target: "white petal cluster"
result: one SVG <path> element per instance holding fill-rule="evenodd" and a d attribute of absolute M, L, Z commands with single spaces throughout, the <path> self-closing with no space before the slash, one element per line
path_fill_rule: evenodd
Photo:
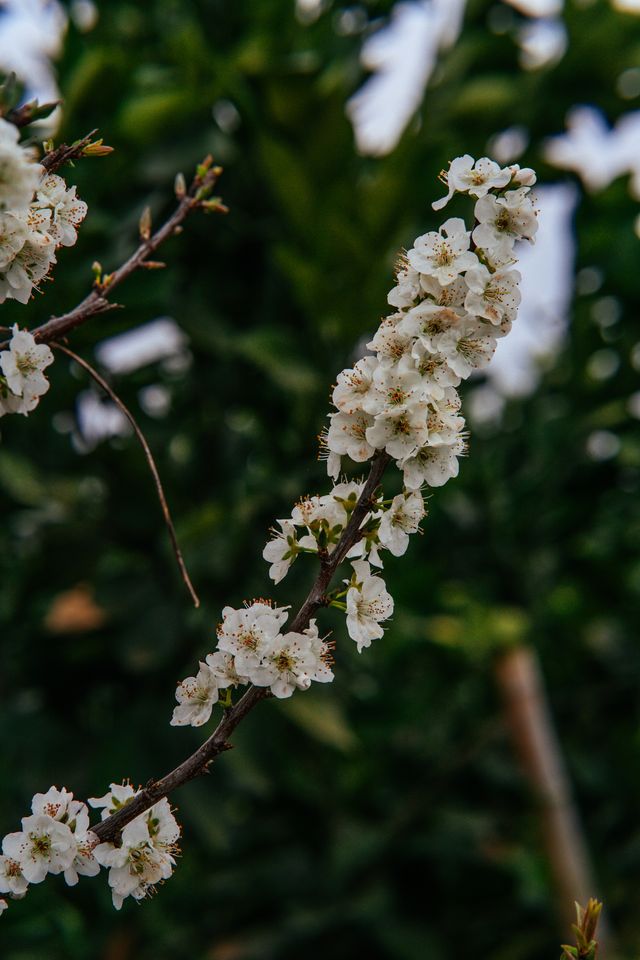
<path fill-rule="evenodd" d="M 0 417 L 7 413 L 21 413 L 25 416 L 36 407 L 40 398 L 49 388 L 49 382 L 43 372 L 53 361 L 53 353 L 46 344 L 37 344 L 33 336 L 26 330 L 20 331 L 16 323 L 13 328 L 9 349 L 0 352 Z"/>
<path fill-rule="evenodd" d="M 22 898 L 26 893 L 29 885 L 42 882 L 48 874 L 63 874 L 68 885 L 76 885 L 79 875 L 95 876 L 100 868 L 94 854 L 99 839 L 90 831 L 88 807 L 82 802 L 74 799 L 73 795 L 64 788 L 60 790 L 53 786 L 44 794 L 35 794 L 32 803 L 32 814 L 23 818 L 21 822 L 22 830 L 5 836 L 2 842 L 2 854 L 0 858 L 0 893 L 8 895 L 12 898 Z"/>
<path fill-rule="evenodd" d="M 128 895 L 139 900 L 151 892 L 156 884 L 170 876 L 174 867 L 180 828 L 165 797 L 123 828 L 119 845 L 101 842 L 91 830 L 87 804 L 74 799 L 72 792 L 52 786 L 46 793 L 34 795 L 32 803 L 32 815 L 22 818 L 22 831 L 4 836 L 0 861 L 0 893 L 17 900 L 25 896 L 29 885 L 42 882 L 48 874 L 63 874 L 66 883 L 71 886 L 77 884 L 80 876 L 97 876 L 102 866 L 109 869 L 108 880 L 114 905 L 118 910 Z M 128 783 L 114 784 L 103 797 L 89 799 L 89 805 L 102 811 L 103 820 L 126 805 L 138 792 Z M 0 915 L 8 905 L 3 899 L 0 903 Z"/>
<path fill-rule="evenodd" d="M 100 843 L 94 848 L 93 854 L 98 864 L 109 869 L 108 883 L 111 889 L 113 905 L 119 911 L 124 900 L 130 896 L 139 901 L 153 892 L 156 885 L 170 877 L 175 865 L 180 829 L 167 798 L 163 799 L 133 820 L 123 828 L 118 846 L 111 843 Z M 102 820 L 121 808 L 138 793 L 128 784 L 111 784 L 110 792 L 103 797 L 90 799 L 88 803 L 97 808 L 102 807 Z"/>
<path fill-rule="evenodd" d="M 370 563 L 381 567 L 380 552 L 386 548 L 397 557 L 406 551 L 410 535 L 416 532 L 425 513 L 421 488 L 441 486 L 458 473 L 458 461 L 465 451 L 465 426 L 457 387 L 463 379 L 488 366 L 500 338 L 509 333 L 520 303 L 520 273 L 514 268 L 516 242 L 534 240 L 538 224 L 530 189 L 536 180 L 534 172 L 515 165 L 502 168 L 489 158 L 457 157 L 442 176 L 449 193 L 432 207 L 442 209 L 456 192 L 474 199 L 474 223 L 469 227 L 461 217 L 450 217 L 438 229 L 419 236 L 398 265 L 397 282 L 387 298 L 395 312 L 384 319 L 367 347 L 372 353 L 338 376 L 332 397 L 334 409 L 324 441 L 329 476 L 337 480 L 344 455 L 360 464 L 384 449 L 403 473 L 404 491 L 390 503 L 378 500 L 362 523 L 360 540 L 349 554 L 354 571 L 346 593 L 347 629 L 360 650 L 383 633 L 382 623 L 393 613 L 393 602 L 379 573 L 371 574 Z M 331 528 L 330 497 L 313 498 L 327 513 L 320 528 L 307 523 L 302 536 L 295 509 L 290 520 L 279 521 L 281 529 L 265 548 L 264 555 L 272 564 L 270 575 L 278 583 L 298 553 L 321 547 L 330 552 L 337 542 L 344 524 Z"/>
<path fill-rule="evenodd" d="M 31 149 L 19 144 L 19 131 L 14 125 L 0 118 L 0 303 L 9 298 L 27 304 L 33 290 L 48 274 L 56 259 L 56 250 L 61 246 L 72 246 L 77 240 L 77 228 L 86 215 L 88 205 L 76 197 L 76 187 L 67 188 L 64 178 L 47 172 L 35 159 Z"/>
<path fill-rule="evenodd" d="M 187 725 L 200 726 L 210 718 L 213 707 L 220 699 L 220 690 L 248 684 L 269 688 L 272 694 L 279 698 L 287 698 L 297 689 L 307 689 L 312 681 L 327 682 L 332 680 L 330 645 L 320 637 L 315 620 L 310 621 L 308 628 L 301 632 L 281 632 L 288 616 L 286 608 L 274 607 L 270 600 L 258 599 L 238 610 L 227 606 L 223 611 L 223 619 L 217 630 L 218 643 L 216 651 L 207 655 L 196 677 L 189 677 L 179 683 L 176 692 L 177 705 L 174 709 L 171 725 L 178 726 Z"/>
<path fill-rule="evenodd" d="M 448 173 L 441 175 L 449 188 L 447 196 L 432 206 L 440 210 L 457 192 L 474 198 L 474 224 L 469 228 L 461 217 L 448 218 L 439 229 L 419 236 L 398 267 L 397 283 L 387 298 L 396 312 L 384 319 L 368 346 L 373 353 L 339 375 L 333 395 L 334 408 L 325 440 L 330 475 L 337 479 L 343 455 L 359 463 L 370 459 L 376 451 L 385 450 L 403 471 L 406 490 L 415 491 L 423 485 L 439 486 L 458 473 L 458 458 L 464 451 L 464 426 L 457 389 L 461 381 L 487 366 L 496 350 L 497 340 L 509 332 L 520 302 L 520 274 L 515 268 L 515 242 L 534 239 L 538 224 L 530 189 L 536 174 L 515 165 L 503 168 L 488 158 L 475 160 L 469 154 L 452 161 Z"/>

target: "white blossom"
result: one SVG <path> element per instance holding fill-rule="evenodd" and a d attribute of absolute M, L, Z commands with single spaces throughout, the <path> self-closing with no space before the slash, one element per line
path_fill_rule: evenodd
<path fill-rule="evenodd" d="M 389 293 L 387 299 L 389 304 L 399 309 L 405 308 L 413 304 L 416 298 L 421 293 L 421 278 L 419 273 L 407 261 L 398 271 L 396 276 L 397 284 Z"/>
<path fill-rule="evenodd" d="M 371 575 L 369 562 L 362 560 L 351 563 L 355 573 L 356 584 L 349 587 L 346 597 L 347 627 L 349 635 L 356 643 L 358 651 L 370 646 L 372 640 L 383 636 L 384 629 L 379 625 L 392 615 L 394 606 L 392 598 L 386 589 L 384 581 L 381 577 Z"/>
<path fill-rule="evenodd" d="M 367 348 L 377 353 L 378 362 L 390 365 L 397 363 L 411 348 L 411 335 L 403 331 L 400 324 L 403 318 L 402 313 L 386 318 L 380 325 L 371 342 L 367 344 Z"/>
<path fill-rule="evenodd" d="M 73 834 L 68 826 L 46 815 L 33 815 L 22 819 L 22 831 L 9 834 L 3 840 L 3 854 L 19 863 L 23 874 L 28 883 L 41 883 L 48 873 L 57 874 L 62 872 L 70 866 L 76 856 L 76 845 Z"/>
<path fill-rule="evenodd" d="M 408 494 L 403 493 L 394 498 L 389 509 L 385 511 L 380 522 L 378 535 L 381 544 L 385 547 L 395 556 L 402 556 L 408 548 L 410 534 L 417 532 L 420 522 L 425 516 L 424 500 L 419 492 L 412 492 Z"/>
<path fill-rule="evenodd" d="M 319 637 L 315 621 L 312 621 L 307 629 L 301 633 L 291 632 L 273 638 L 266 649 L 260 665 L 251 675 L 252 682 L 260 686 L 269 686 L 275 697 L 288 699 L 296 689 L 307 690 L 312 681 L 327 682 L 333 680 L 333 674 L 329 667 L 330 660 L 327 646 Z"/>
<path fill-rule="evenodd" d="M 110 843 L 100 843 L 94 850 L 95 859 L 101 865 L 109 868 L 108 882 L 112 890 L 113 906 L 119 911 L 125 898 L 131 896 L 136 900 L 142 899 L 153 890 L 154 886 L 171 875 L 175 861 L 173 855 L 154 845 L 145 816 L 139 816 L 122 829 L 120 845 L 117 847 Z"/>
<path fill-rule="evenodd" d="M 10 212 L 0 212 L 0 271 L 6 270 L 14 260 L 17 254 L 22 248 L 27 238 L 28 232 L 25 220 Z"/>
<path fill-rule="evenodd" d="M 34 337 L 26 330 L 20 331 L 16 323 L 13 328 L 9 350 L 5 350 L 0 353 L 0 367 L 12 392 L 17 396 L 30 395 L 40 396 L 48 390 L 49 384 L 42 371 L 53 362 L 53 354 L 50 348 L 45 344 L 36 344 Z"/>
<path fill-rule="evenodd" d="M 462 218 L 449 218 L 440 228 L 438 232 L 430 232 L 417 238 L 413 247 L 407 255 L 410 264 L 420 273 L 432 276 L 442 285 L 446 285 L 454 281 L 458 275 L 477 264 L 479 258 L 469 249 L 471 236 Z"/>
<path fill-rule="evenodd" d="M 340 412 L 331 415 L 329 427 L 326 438 L 326 444 L 331 452 L 340 456 L 348 455 L 354 462 L 363 462 L 371 458 L 374 452 L 374 448 L 367 439 L 367 430 L 373 423 L 373 417 L 363 411 L 357 411 L 349 414 Z"/>
<path fill-rule="evenodd" d="M 191 725 L 198 728 L 209 720 L 213 707 L 218 700 L 218 683 L 208 664 L 200 662 L 200 668 L 196 677 L 191 676 L 178 683 L 175 696 L 178 703 L 174 710 L 170 725 L 176 726 Z"/>
<path fill-rule="evenodd" d="M 227 606 L 223 611 L 223 621 L 218 628 L 218 648 L 234 655 L 236 669 L 240 675 L 251 676 L 252 671 L 258 666 L 268 645 L 278 634 L 288 615 L 284 608 L 274 607 L 265 600 L 257 600 L 247 607 L 237 610 Z"/>
<path fill-rule="evenodd" d="M 428 444 L 431 446 L 448 445 L 456 442 L 464 427 L 464 419 L 458 415 L 461 405 L 460 398 L 454 388 L 446 388 L 443 399 L 436 401 L 430 401 L 429 406 L 427 420 Z"/>
<path fill-rule="evenodd" d="M 77 239 L 77 229 L 87 213 L 87 204 L 83 201 L 76 197 L 76 186 L 68 188 L 63 178 L 56 174 L 46 174 L 40 183 L 33 206 L 35 210 L 51 212 L 47 232 L 52 236 L 57 245 L 68 246 L 74 245 Z"/>
<path fill-rule="evenodd" d="M 443 208 L 452 197 L 455 192 L 467 192 L 472 196 L 479 198 L 485 196 L 490 190 L 502 188 L 508 184 L 512 178 L 512 173 L 509 168 L 501 169 L 498 164 L 486 157 L 475 161 L 469 154 L 455 159 L 451 162 L 448 172 L 444 176 L 448 186 L 448 192 L 447 196 L 433 203 L 432 208 L 437 211 Z"/>
<path fill-rule="evenodd" d="M 110 790 L 103 796 L 99 798 L 88 798 L 88 804 L 93 808 L 98 809 L 102 808 L 101 820 L 103 820 L 117 812 L 131 800 L 135 797 L 138 792 L 130 783 L 126 782 L 121 784 L 113 783 L 110 784 Z"/>
<path fill-rule="evenodd" d="M 349 415 L 362 409 L 362 402 L 370 389 L 373 375 L 378 365 L 376 357 L 368 356 L 357 362 L 353 369 L 343 370 L 338 376 L 336 385 L 333 391 L 332 400 L 337 409 Z"/>
<path fill-rule="evenodd" d="M 432 276 L 422 275 L 420 279 L 423 292 L 433 301 L 439 306 L 446 307 L 455 307 L 462 306 L 467 292 L 467 285 L 465 281 L 465 276 L 460 276 L 447 285 L 442 284 Z"/>
<path fill-rule="evenodd" d="M 19 143 L 19 130 L 14 124 L 0 118 L 0 210 L 19 210 L 28 206 L 32 199 L 44 169 L 34 161 L 34 155 L 31 149 L 22 147 Z"/>
<path fill-rule="evenodd" d="M 442 307 L 429 301 L 423 301 L 406 314 L 400 325 L 402 331 L 413 338 L 419 338 L 431 353 L 439 353 L 441 340 L 451 328 L 459 325 L 461 320 L 465 315 L 462 308 Z M 412 342 L 412 353 L 416 344 Z"/>
<path fill-rule="evenodd" d="M 235 659 L 233 655 L 225 651 L 218 650 L 213 653 L 208 654 L 205 659 L 207 665 L 212 672 L 219 689 L 223 689 L 241 684 L 245 684 L 249 682 L 248 677 L 238 675 L 236 668 Z"/>
<path fill-rule="evenodd" d="M 383 413 L 376 417 L 374 424 L 366 430 L 366 437 L 368 442 L 377 449 L 384 449 L 394 459 L 401 460 L 413 454 L 415 450 L 427 442 L 428 434 L 428 429 L 425 415 L 428 408 L 426 404 L 422 403 L 408 408 L 399 413 Z"/>
<path fill-rule="evenodd" d="M 96 876 L 100 871 L 100 865 L 94 856 L 94 851 L 99 842 L 98 837 L 90 831 L 77 832 L 73 835 L 76 845 L 76 854 L 70 866 L 64 870 L 64 880 L 70 887 L 77 884 L 80 876 Z"/>
<path fill-rule="evenodd" d="M 498 270 L 492 274 L 483 264 L 467 272 L 465 277 L 469 290 L 465 300 L 465 309 L 470 313 L 488 320 L 493 324 L 499 325 L 505 320 L 510 322 L 515 319 L 521 299 L 521 295 L 518 285 L 522 277 L 517 270 Z"/>
<path fill-rule="evenodd" d="M 269 575 L 276 585 L 284 578 L 300 549 L 297 539 L 295 524 L 289 519 L 276 520 L 280 527 L 280 531 L 273 529 L 274 536 L 264 547 L 262 557 L 270 563 Z"/>
<path fill-rule="evenodd" d="M 440 342 L 440 349 L 448 364 L 455 373 L 462 378 L 467 378 L 473 371 L 487 366 L 495 352 L 497 343 L 493 333 L 493 328 L 477 322 L 472 318 L 468 318 L 455 327 L 450 329 L 442 338 Z"/>
<path fill-rule="evenodd" d="M 444 444 L 423 447 L 413 456 L 403 462 L 402 467 L 405 487 L 410 490 L 419 490 L 425 483 L 431 487 L 438 487 L 444 485 L 448 480 L 457 476 L 459 471 L 458 458 L 464 453 L 465 445 L 462 436 L 458 435 L 457 439 L 452 444 Z"/>
<path fill-rule="evenodd" d="M 516 240 L 525 239 L 533 240 L 538 227 L 535 210 L 527 188 L 523 187 L 516 190 L 508 191 L 503 197 L 485 196 L 475 204 L 475 215 L 479 223 L 473 231 L 473 239 L 477 246 L 487 250 L 491 256 L 506 257 L 510 255 Z"/>
<path fill-rule="evenodd" d="M 3 840 L 3 855 L 0 856 L 0 893 L 5 894 L 9 894 L 13 897 L 21 897 L 26 894 L 28 886 L 28 882 L 24 876 L 20 863 L 17 859 L 13 859 L 5 853 L 5 843 Z"/>
<path fill-rule="evenodd" d="M 457 387 L 462 379 L 451 369 L 443 355 L 430 350 L 423 340 L 419 339 L 413 344 L 411 357 L 404 358 L 399 364 L 400 368 L 405 362 L 412 365 L 418 372 L 422 378 L 425 398 L 439 400 L 443 398 L 447 387 Z"/>
<path fill-rule="evenodd" d="M 422 400 L 424 393 L 424 386 L 420 374 L 413 368 L 397 364 L 392 367 L 379 367 L 374 374 L 372 387 L 363 405 L 366 412 L 375 415 L 383 413 L 401 413 Z"/>

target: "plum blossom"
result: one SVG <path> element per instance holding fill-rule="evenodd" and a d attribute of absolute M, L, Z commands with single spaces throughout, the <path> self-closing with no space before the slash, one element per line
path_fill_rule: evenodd
<path fill-rule="evenodd" d="M 356 643 L 358 651 L 370 646 L 372 640 L 383 636 L 385 630 L 379 625 L 392 615 L 394 607 L 393 600 L 387 591 L 383 578 L 371 574 L 369 562 L 362 560 L 352 562 L 355 576 L 355 583 L 349 586 L 346 597 L 347 628 L 349 635 Z"/>
<path fill-rule="evenodd" d="M 36 884 L 42 882 L 48 873 L 58 874 L 70 867 L 76 855 L 76 845 L 73 834 L 68 826 L 46 815 L 35 815 L 22 818 L 22 831 L 9 834 L 3 840 L 3 854 L 20 865 L 23 875 L 27 882 Z"/>
<path fill-rule="evenodd" d="M 446 205 L 456 192 L 467 192 L 472 196 L 479 198 L 486 195 L 491 189 L 499 189 L 506 186 L 512 178 L 512 173 L 509 168 L 501 169 L 497 163 L 485 157 L 475 161 L 469 154 L 451 161 L 448 172 L 441 176 L 449 188 L 446 196 L 432 204 L 433 211 L 438 211 Z"/>
<path fill-rule="evenodd" d="M 49 383 L 42 371 L 53 362 L 53 353 L 46 344 L 36 344 L 34 337 L 26 330 L 20 331 L 16 323 L 13 328 L 9 349 L 0 352 L 0 368 L 4 376 L 8 390 L 16 397 L 22 398 L 23 404 L 30 405 L 33 399 L 37 404 L 37 399 L 49 389 Z"/>
<path fill-rule="evenodd" d="M 98 809 L 102 808 L 101 819 L 103 820 L 117 812 L 131 800 L 135 797 L 138 792 L 128 781 L 120 784 L 115 783 L 111 783 L 109 791 L 100 798 L 88 798 L 88 804 L 93 808 Z"/>
<path fill-rule="evenodd" d="M 351 414 L 362 409 L 362 401 L 366 396 L 371 386 L 373 374 L 378 366 L 377 359 L 369 355 L 356 363 L 353 369 L 344 370 L 339 374 L 332 398 L 336 408 L 343 413 Z"/>
<path fill-rule="evenodd" d="M 152 892 L 156 884 L 170 877 L 175 863 L 173 855 L 155 846 L 145 818 L 141 816 L 133 820 L 123 828 L 121 836 L 121 845 L 117 847 L 109 843 L 98 844 L 94 851 L 95 858 L 100 865 L 109 868 L 108 884 L 111 888 L 114 907 L 119 911 L 125 898 L 131 896 L 139 901 Z"/>
<path fill-rule="evenodd" d="M 512 257 L 514 241 L 527 239 L 533 242 L 538 227 L 535 210 L 527 187 L 522 187 L 516 190 L 508 191 L 503 197 L 485 196 L 475 204 L 475 216 L 479 222 L 473 231 L 473 240 L 478 247 L 486 249 L 491 257 L 495 255 L 500 258 Z"/>
<path fill-rule="evenodd" d="M 438 487 L 444 485 L 448 480 L 457 476 L 459 471 L 458 458 L 465 452 L 465 444 L 463 438 L 460 434 L 452 444 L 441 444 L 437 446 L 426 446 L 417 451 L 415 455 L 403 462 L 402 466 L 405 487 L 409 490 L 418 490 L 425 484 L 431 487 Z"/>
<path fill-rule="evenodd" d="M 0 893 L 5 894 L 9 894 L 13 897 L 18 898 L 26 894 L 28 886 L 28 882 L 25 878 L 19 861 L 4 854 L 6 837 L 3 843 L 3 854 L 0 858 Z"/>
<path fill-rule="evenodd" d="M 400 494 L 394 498 L 389 508 L 383 515 L 380 523 L 378 535 L 381 544 L 395 556 L 402 556 L 408 548 L 410 534 L 417 532 L 420 522 L 425 516 L 424 500 L 418 491 L 405 494 Z"/>
<path fill-rule="evenodd" d="M 469 249 L 471 236 L 462 218 L 450 218 L 441 226 L 439 231 L 425 234 L 417 238 L 413 248 L 406 254 L 410 264 L 419 272 L 434 277 L 441 285 L 446 285 L 454 281 L 457 276 L 478 263 L 478 257 Z"/>
<path fill-rule="evenodd" d="M 491 335 L 492 328 L 487 329 L 472 318 L 468 318 L 456 327 L 449 330 L 442 338 L 440 345 L 441 351 L 451 369 L 462 378 L 467 378 L 473 371 L 487 366 L 495 352 L 497 344 L 495 337 Z"/>
<path fill-rule="evenodd" d="M 369 441 L 367 434 L 368 430 L 373 423 L 374 417 L 360 410 L 349 414 L 340 412 L 332 415 L 325 442 L 331 452 L 340 456 L 346 455 L 352 460 L 359 463 L 369 460 L 373 456 L 374 448 Z"/>
<path fill-rule="evenodd" d="M 207 663 L 200 662 L 200 668 L 196 677 L 191 676 L 178 683 L 175 696 L 178 704 L 174 709 L 171 725 L 178 726 L 188 725 L 199 727 L 209 720 L 213 707 L 218 700 L 218 684 L 213 672 Z"/>
<path fill-rule="evenodd" d="M 309 627 L 301 633 L 292 632 L 275 637 L 266 649 L 260 666 L 252 673 L 251 681 L 261 686 L 269 686 L 273 695 L 280 699 L 290 697 L 295 689 L 307 689 L 312 681 L 329 682 L 334 678 L 329 665 L 331 661 L 327 644 L 319 638 L 315 620 L 311 622 Z"/>
<path fill-rule="evenodd" d="M 257 600 L 248 606 L 238 610 L 228 607 L 223 609 L 223 622 L 217 627 L 218 649 L 233 654 L 235 662 L 235 667 L 239 674 L 248 677 L 259 664 L 265 651 L 278 634 L 288 615 L 286 609 L 272 606 L 270 602 L 265 600 Z"/>
<path fill-rule="evenodd" d="M 517 270 L 498 270 L 492 274 L 483 264 L 467 272 L 465 278 L 469 291 L 465 299 L 465 309 L 473 315 L 484 318 L 497 325 L 505 321 L 511 322 L 515 319 L 521 299 L 521 295 L 518 286 L 522 277 Z"/>
<path fill-rule="evenodd" d="M 47 232 L 59 246 L 73 246 L 77 239 L 77 229 L 84 219 L 88 208 L 85 202 L 76 197 L 76 186 L 68 188 L 63 178 L 56 174 L 49 174 L 44 176 L 38 187 L 36 197 L 33 203 L 33 209 L 39 212 L 46 211 L 50 214 Z"/>
<path fill-rule="evenodd" d="M 44 170 L 36 161 L 32 149 L 22 147 L 19 143 L 19 129 L 13 124 L 0 117 L 0 210 L 19 210 L 28 207 L 33 197 Z"/>

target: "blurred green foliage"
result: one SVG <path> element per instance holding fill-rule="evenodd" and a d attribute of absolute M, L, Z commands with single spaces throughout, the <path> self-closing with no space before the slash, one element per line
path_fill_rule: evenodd
<path fill-rule="evenodd" d="M 173 315 L 189 337 L 193 363 L 186 372 L 155 365 L 114 381 L 138 416 L 158 459 L 189 567 L 204 603 L 194 612 L 176 572 L 145 460 L 133 438 L 103 443 L 86 456 L 76 453 L 67 430 L 76 395 L 91 386 L 60 357 L 52 371 L 52 390 L 30 420 L 3 418 L 0 455 L 3 657 L 0 709 L 0 832 L 15 830 L 34 792 L 62 783 L 81 797 L 102 794 L 112 778 L 142 782 L 167 770 L 199 743 L 201 733 L 168 727 L 175 685 L 210 648 L 222 605 L 271 592 L 278 602 L 296 604 L 315 573 L 302 563 L 273 591 L 260 555 L 268 527 L 300 494 L 327 489 L 314 438 L 323 425 L 330 384 L 383 314 L 396 250 L 438 223 L 429 202 L 441 193 L 434 177 L 450 158 L 466 152 L 482 156 L 490 135 L 515 123 L 529 127 L 532 142 L 521 162 L 538 167 L 545 181 L 559 178 L 540 156 L 544 138 L 563 129 L 566 111 L 575 103 L 596 103 L 613 119 L 639 104 L 618 99 L 615 78 L 640 60 L 640 20 L 614 12 L 606 0 L 567 3 L 568 52 L 553 68 L 522 73 L 513 36 L 521 19 L 511 8 L 486 0 L 470 0 L 461 40 L 444 56 L 415 123 L 392 154 L 378 161 L 357 156 L 343 104 L 363 79 L 358 57 L 363 35 L 337 33 L 338 2 L 305 26 L 285 0 L 233 5 L 219 0 L 103 0 L 97 27 L 84 35 L 71 26 L 58 74 L 66 104 L 61 138 L 74 139 L 96 126 L 117 152 L 67 171 L 91 209 L 76 248 L 62 251 L 52 284 L 27 309 L 5 303 L 3 323 L 33 324 L 72 307 L 90 287 L 92 260 L 115 267 L 133 247 L 140 211 L 149 204 L 158 223 L 171 207 L 173 178 L 211 151 L 225 168 L 220 190 L 231 211 L 227 218 L 198 216 L 161 251 L 169 270 L 133 277 L 118 294 L 126 309 L 101 316 L 73 334 L 73 347 L 88 357 L 103 337 L 162 315 Z M 278 960 L 365 956 L 371 960 L 530 960 L 557 955 L 556 905 L 536 809 L 512 752 L 493 681 L 492 658 L 503 644 L 531 641 L 539 652 L 604 898 L 625 957 L 640 951 L 639 717 L 640 437 L 627 400 L 639 387 L 630 358 L 639 333 L 638 240 L 631 226 L 638 211 L 620 180 L 603 193 L 583 196 L 577 214 L 577 269 L 595 268 L 602 283 L 573 301 L 571 335 L 531 398 L 508 405 L 501 425 L 476 426 L 460 478 L 434 494 L 424 532 L 405 559 L 386 565 L 397 614 L 383 641 L 358 657 L 334 610 L 324 619 L 338 638 L 336 684 L 264 707 L 238 730 L 234 749 L 203 779 L 177 794 L 185 851 L 175 875 L 155 900 L 114 913 L 105 880 L 67 888 L 59 877 L 35 888 L 1 920 L 6 960 L 166 960 Z M 159 419 L 139 411 L 138 391 L 159 382 L 171 392 L 171 412 Z M 595 428 L 616 433 L 620 452 L 602 463 L 588 458 L 585 441 Z M 615 378 L 593 380 L 588 358 L 605 347 L 620 359 Z M 234 103 L 240 123 L 225 132 L 211 115 L 222 99 Z M 390 3 L 362 3 L 363 29 L 389 14 Z M 606 327 L 596 322 L 603 297 L 615 298 L 616 320 Z M 70 590 L 72 602 L 56 631 L 52 612 Z M 80 629 L 87 602 L 102 610 L 90 629 Z"/>

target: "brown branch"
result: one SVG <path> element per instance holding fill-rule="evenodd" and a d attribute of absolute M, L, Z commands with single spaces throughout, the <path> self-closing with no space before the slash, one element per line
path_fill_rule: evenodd
<path fill-rule="evenodd" d="M 65 144 L 61 144 L 56 148 L 46 153 L 40 162 L 47 172 L 51 173 L 56 171 L 67 162 L 77 159 L 83 156 L 83 152 L 97 132 L 97 127 L 84 137 L 70 145 Z"/>
<path fill-rule="evenodd" d="M 148 443 L 134 416 L 121 399 L 102 376 L 86 361 L 71 350 L 59 343 L 52 342 L 52 346 L 65 354 L 82 367 L 107 394 L 130 423 L 142 447 L 155 484 L 165 523 L 167 527 L 178 566 L 183 580 L 192 598 L 195 608 L 200 607 L 200 601 L 191 581 L 180 549 L 166 498 L 157 467 Z"/>
<path fill-rule="evenodd" d="M 509 730 L 523 770 L 538 804 L 546 851 L 557 893 L 557 903 L 563 923 L 570 923 L 575 902 L 586 902 L 597 888 L 595 881 L 585 838 L 558 736 L 555 727 L 538 658 L 534 649 L 525 645 L 513 647 L 501 654 L 494 664 L 495 677 L 503 700 Z M 601 926 L 601 943 L 609 942 L 609 932 L 603 920 Z"/>
<path fill-rule="evenodd" d="M 65 337 L 70 331 L 94 316 L 112 309 L 116 306 L 108 300 L 114 289 L 138 269 L 149 269 L 148 258 L 171 236 L 180 231 L 182 223 L 193 210 L 200 208 L 210 211 L 226 213 L 228 209 L 216 201 L 206 199 L 222 172 L 222 167 L 212 166 L 212 157 L 207 157 L 202 163 L 189 189 L 180 199 L 175 211 L 163 225 L 151 236 L 143 239 L 132 255 L 116 270 L 94 285 L 94 289 L 70 312 L 53 318 L 31 331 L 37 342 L 45 343 Z M 0 349 L 7 347 L 9 342 L 0 343 Z"/>
<path fill-rule="evenodd" d="M 158 780 L 151 782 L 121 809 L 92 828 L 102 842 L 115 840 L 127 824 L 177 788 L 208 771 L 211 763 L 219 754 L 231 748 L 228 739 L 241 721 L 258 702 L 269 695 L 267 688 L 250 686 L 241 698 L 231 709 L 227 710 L 213 733 L 194 753 L 168 774 Z M 289 630 L 299 632 L 307 627 L 310 619 L 326 602 L 326 591 L 338 566 L 361 537 L 360 527 L 371 507 L 374 496 L 390 458 L 385 452 L 379 452 L 372 461 L 370 472 L 360 497 L 335 549 L 321 569 L 308 595 L 289 626 Z"/>

